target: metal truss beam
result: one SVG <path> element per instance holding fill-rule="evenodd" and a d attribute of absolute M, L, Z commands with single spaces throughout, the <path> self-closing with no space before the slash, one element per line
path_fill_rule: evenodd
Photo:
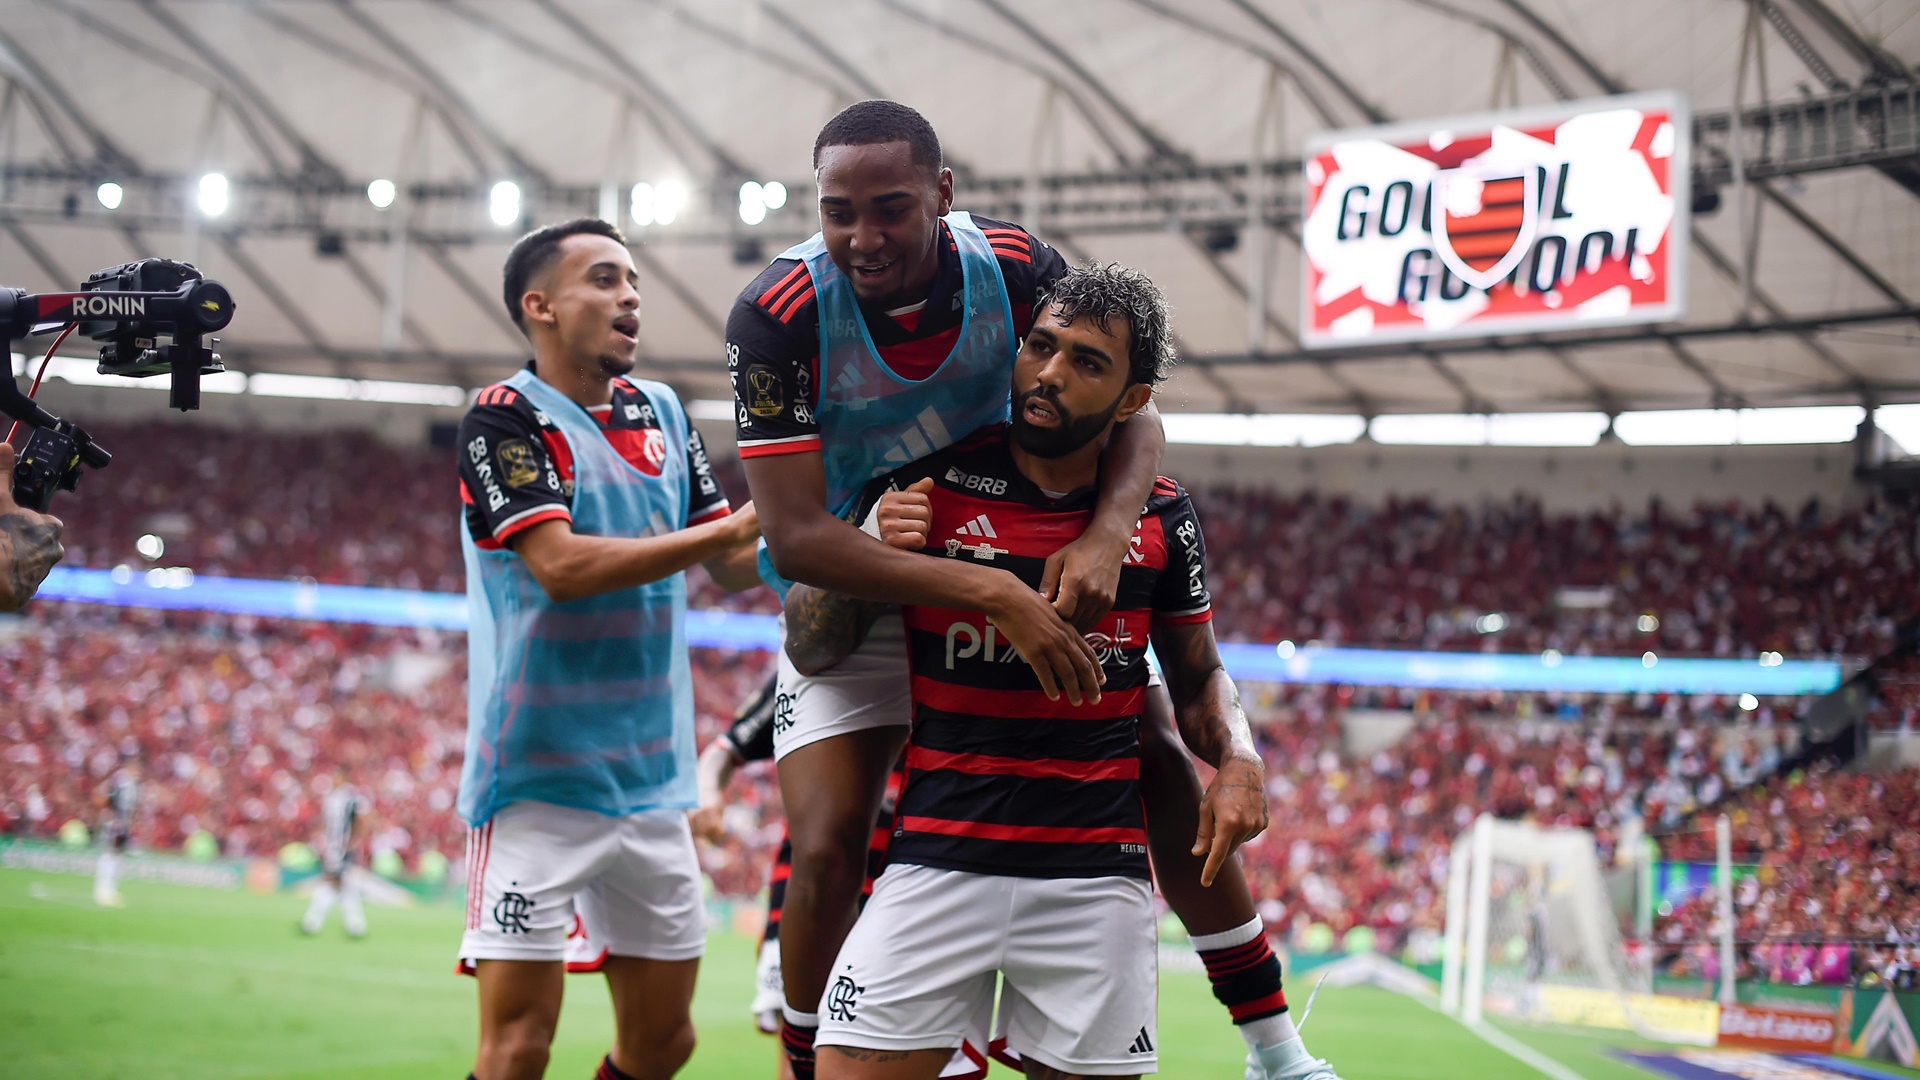
<path fill-rule="evenodd" d="M 1574 349 L 1652 342 L 1682 342 L 1691 340 L 1783 334 L 1813 334 L 1825 329 L 1869 323 L 1910 321 L 1920 316 L 1920 306 L 1905 305 L 1757 322 L 1739 322 L 1582 333 L 1551 337 L 1491 338 L 1425 343 L 1420 348 L 1443 356 L 1534 351 L 1545 348 Z M 1410 346 L 1384 344 L 1343 348 L 1302 349 L 1289 352 L 1254 354 L 1223 354 L 1182 360 L 1186 362 L 1237 365 L 1276 363 L 1316 363 L 1330 361 L 1406 360 Z M 1860 388 L 1857 383 L 1848 383 L 1848 391 L 1857 394 Z"/>

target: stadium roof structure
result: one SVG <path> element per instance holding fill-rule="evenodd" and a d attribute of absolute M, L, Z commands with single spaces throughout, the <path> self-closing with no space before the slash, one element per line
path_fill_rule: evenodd
<path fill-rule="evenodd" d="M 959 175 L 959 206 L 1028 224 L 1076 259 L 1122 260 L 1152 274 L 1171 296 L 1186 363 L 1164 398 L 1172 411 L 1396 414 L 1920 402 L 1920 8 L 1904 0 L 1047 0 L 15 0 L 0 28 L 0 282 L 32 289 L 70 288 L 93 269 L 148 255 L 190 258 L 234 290 L 239 310 L 221 351 L 238 370 L 477 386 L 503 376 L 525 349 L 502 311 L 497 281 L 505 248 L 524 223 L 597 212 L 622 219 L 643 279 L 642 366 L 696 397 L 726 397 L 722 328 L 730 302 L 766 257 L 814 230 L 809 155 L 819 125 L 849 101 L 884 95 L 911 103 L 931 118 Z M 1630 330 L 1310 352 L 1300 347 L 1300 147 L 1316 131 L 1648 90 L 1680 90 L 1692 101 L 1695 205 L 1685 322 Z M 1848 138 L 1786 154 L 1732 136 L 1787 118 L 1848 128 Z M 750 226 L 739 211 L 745 183 L 781 182 L 787 199 Z M 650 183 L 654 224 L 635 226 L 629 203 L 636 183 Z M 1752 218 L 1741 228 L 1735 156 Z"/>

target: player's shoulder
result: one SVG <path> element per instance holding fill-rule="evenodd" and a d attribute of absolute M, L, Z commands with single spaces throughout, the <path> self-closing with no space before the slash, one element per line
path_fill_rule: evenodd
<path fill-rule="evenodd" d="M 804 261 L 793 258 L 776 258 L 740 292 L 735 301 L 729 324 L 745 316 L 762 317 L 781 327 L 793 327 L 810 323 L 815 300 L 815 290 L 811 276 Z"/>
<path fill-rule="evenodd" d="M 1044 248 L 1044 244 L 1024 227 L 1016 223 L 989 218 L 978 215 L 970 215 L 973 224 L 985 236 L 997 257 L 1004 263 L 1012 263 L 1031 266 L 1034 260 L 1036 246 Z"/>
<path fill-rule="evenodd" d="M 1161 515 L 1192 512 L 1191 498 L 1187 490 L 1174 479 L 1164 476 L 1157 476 L 1148 497 L 1145 512 L 1150 515 Z"/>
<path fill-rule="evenodd" d="M 478 391 L 462 422 L 462 427 L 483 427 L 495 429 L 506 427 L 535 430 L 549 423 L 544 414 L 527 395 L 504 380 L 486 387 Z"/>

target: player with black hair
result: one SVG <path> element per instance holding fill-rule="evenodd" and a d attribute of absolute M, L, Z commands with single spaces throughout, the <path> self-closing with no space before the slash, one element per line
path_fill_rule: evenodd
<path fill-rule="evenodd" d="M 953 181 L 930 123 L 897 101 L 866 101 L 848 107 L 822 127 L 814 149 L 822 232 L 776 259 L 737 299 L 728 322 L 727 357 L 736 397 L 740 452 L 767 533 L 763 575 L 784 594 L 790 578 L 873 601 L 984 609 L 1051 697 L 1097 702 L 1102 678 L 1085 637 L 1111 609 L 1135 529 L 1157 475 L 1164 439 L 1151 404 L 1115 430 L 1101 457 L 1101 479 L 1091 522 L 1078 540 L 1049 555 L 1037 590 L 990 565 L 915 558 L 874 541 L 842 519 L 867 481 L 952 444 L 957 436 L 1008 417 L 1008 375 L 1041 297 L 1069 270 L 1060 253 L 1019 226 L 952 211 Z M 782 967 L 787 1000 L 783 1037 L 804 1080 L 833 957 L 854 919 L 868 834 L 910 717 L 905 630 L 897 614 L 880 614 L 858 648 L 833 665 L 798 666 L 792 622 L 779 673 L 788 717 L 775 730 L 776 754 L 795 852 L 783 921 Z M 1280 972 L 1236 863 L 1209 868 L 1191 852 L 1202 787 L 1170 723 L 1142 727 L 1141 769 L 1151 851 L 1163 894 L 1182 920 L 1253 1054 L 1290 1030 Z M 1151 715 L 1171 715 L 1157 688 Z"/>
<path fill-rule="evenodd" d="M 478 976 L 481 1015 L 476 1080 L 528 1080 L 543 1075 L 561 1004 L 567 931 L 583 920 L 602 949 L 615 1012 L 615 1045 L 600 1065 L 599 1080 L 670 1077 L 693 1052 L 691 998 L 706 931 L 699 870 L 685 811 L 695 805 L 694 720 L 685 624 L 685 569 L 699 562 L 726 589 L 757 586 L 752 544 L 759 532 L 751 505 L 732 513 L 673 389 L 632 376 L 640 331 L 638 277 L 622 233 L 604 221 L 581 219 L 533 231 L 513 245 L 504 272 L 507 309 L 533 346 L 528 367 L 483 391 L 461 424 L 457 460 L 467 518 L 462 538 L 469 606 L 469 721 L 458 809 L 469 823 L 467 916 L 460 966 Z"/>

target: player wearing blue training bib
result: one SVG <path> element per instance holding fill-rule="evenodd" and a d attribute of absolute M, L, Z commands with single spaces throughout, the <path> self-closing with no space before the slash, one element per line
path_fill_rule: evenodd
<path fill-rule="evenodd" d="M 599 1068 L 603 1080 L 672 1075 L 691 1055 L 694 1037 L 689 1010 L 705 929 L 697 860 L 685 814 L 696 802 L 692 694 L 685 628 L 685 568 L 700 562 L 723 588 L 757 585 L 752 546 L 759 532 L 751 506 L 730 514 L 677 396 L 664 384 L 631 377 L 640 329 L 637 277 L 623 235 L 605 221 L 582 219 L 533 231 L 514 245 L 505 268 L 506 306 L 533 346 L 533 364 L 483 392 L 461 425 L 457 451 L 466 516 L 463 537 L 469 612 L 469 721 L 458 807 L 469 823 L 466 931 L 460 949 L 461 968 L 478 976 L 481 1018 L 475 1074 L 487 1080 L 532 1080 L 543 1074 L 561 1003 L 567 932 L 580 920 L 601 948 L 615 1010 L 615 1045 Z"/>

